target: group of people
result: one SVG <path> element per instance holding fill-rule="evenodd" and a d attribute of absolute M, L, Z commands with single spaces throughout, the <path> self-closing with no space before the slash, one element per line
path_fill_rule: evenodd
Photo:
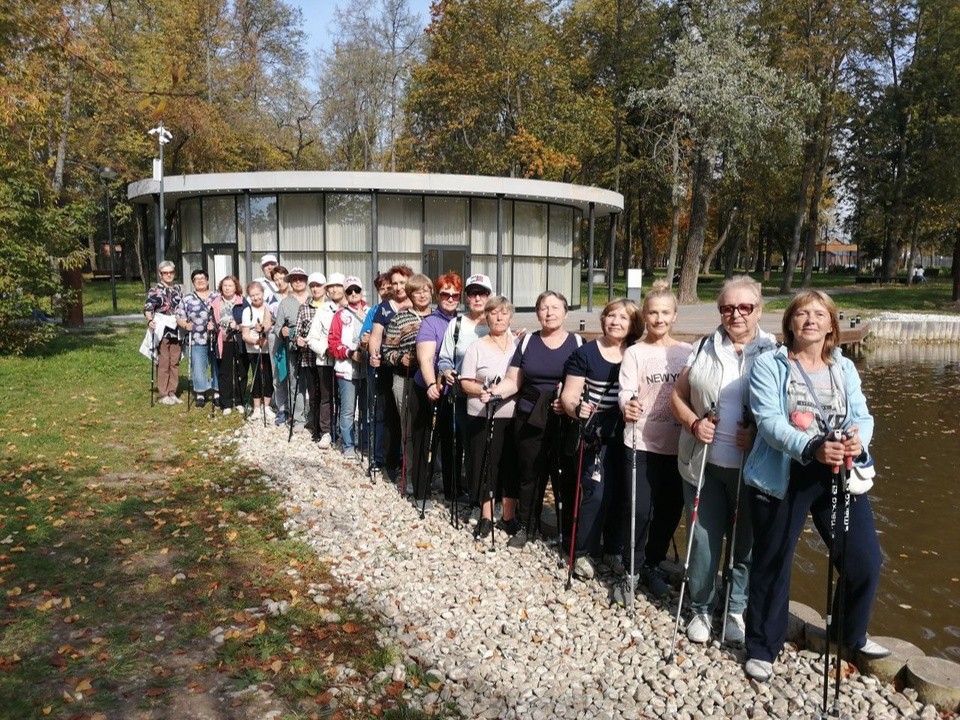
<path fill-rule="evenodd" d="M 671 337 L 679 306 L 667 282 L 654 283 L 639 307 L 631 300 L 613 300 L 600 313 L 601 334 L 589 342 L 564 328 L 569 305 L 562 294 L 547 289 L 536 299 L 537 330 L 512 328 L 514 306 L 480 273 L 464 280 L 452 271 L 433 280 L 401 264 L 376 277 L 377 305 L 366 305 L 360 278 L 284 269 L 269 255 L 263 257 L 264 276 L 248 284 L 244 296 L 235 277 L 224 277 L 213 293 L 202 270 L 193 271 L 193 293 L 184 296 L 173 283 L 173 264 L 160 264 L 161 282 L 149 292 L 144 312 L 157 339 L 159 397 L 175 398 L 180 329 L 190 345 L 197 405 L 210 393 L 225 415 L 253 398 L 254 416 L 308 430 L 320 448 L 339 448 L 345 463 L 360 463 L 397 483 L 422 514 L 431 506 L 434 483 L 455 514 L 465 509 L 477 540 L 504 533 L 509 547 L 521 548 L 539 536 L 548 486 L 552 492 L 558 538 L 573 576 L 590 581 L 601 562 L 618 578 L 611 596 L 616 605 L 630 604 L 639 590 L 662 600 L 674 592 L 660 570 L 685 510 L 689 537 L 684 578 L 692 612 L 685 631 L 690 642 L 705 643 L 715 634 L 718 617 L 722 640 L 747 646 L 746 674 L 765 682 L 786 638 L 792 556 L 808 513 L 830 549 L 830 561 L 842 571 L 828 629 L 836 643 L 874 657 L 889 652 L 865 635 L 882 562 L 868 496 L 846 482 L 847 475 L 873 465 L 868 451 L 873 425 L 854 365 L 840 354 L 838 309 L 822 291 L 800 291 L 783 314 L 781 343 L 759 327 L 763 302 L 760 284 L 745 275 L 726 280 L 718 298 L 719 326 L 691 345 Z M 178 328 L 153 322 L 157 313 L 173 314 Z M 723 570 L 725 599 L 716 580 Z"/>

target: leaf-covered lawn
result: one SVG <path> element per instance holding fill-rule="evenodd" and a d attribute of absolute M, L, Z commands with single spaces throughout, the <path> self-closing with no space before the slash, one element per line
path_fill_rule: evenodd
<path fill-rule="evenodd" d="M 340 666 L 356 668 L 357 697 L 369 679 L 396 658 L 375 642 L 375 627 L 361 610 L 344 604 L 344 592 L 306 546 L 285 537 L 277 499 L 254 470 L 237 466 L 230 458 L 226 429 L 239 423 L 183 406 L 149 408 L 149 364 L 137 354 L 138 331 L 68 335 L 42 356 L 0 359 L 0 628 L 0 715 L 13 718 L 49 717 L 78 719 L 192 717 L 213 707 L 225 717 L 258 717 L 275 708 L 289 717 L 334 717 L 413 716 L 394 699 L 396 687 L 375 688 L 373 703 L 355 707 L 341 691 L 335 698 L 327 691 Z M 263 603 L 287 602 L 287 612 L 271 616 Z M 319 606 L 307 590 L 319 586 L 328 600 Z M 323 622 L 333 610 L 338 622 Z"/>

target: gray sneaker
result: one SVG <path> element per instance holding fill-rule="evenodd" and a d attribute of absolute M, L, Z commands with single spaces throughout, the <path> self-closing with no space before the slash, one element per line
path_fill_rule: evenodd
<path fill-rule="evenodd" d="M 525 529 L 522 528 L 508 540 L 507 545 L 508 547 L 516 549 L 523 549 L 528 541 L 528 536 Z"/>
<path fill-rule="evenodd" d="M 624 561 L 620 554 L 605 554 L 602 560 L 603 564 L 607 566 L 615 575 L 623 575 L 625 571 Z"/>
<path fill-rule="evenodd" d="M 580 579 L 585 580 L 593 579 L 595 575 L 595 567 L 592 558 L 588 555 L 581 555 L 575 559 L 573 571 L 573 574 Z"/>
<path fill-rule="evenodd" d="M 619 607 L 625 607 L 629 605 L 631 590 L 630 586 L 631 580 L 629 576 L 623 576 L 617 583 L 614 588 L 612 598 L 613 604 Z M 633 593 L 636 594 L 636 584 L 633 589 Z"/>
<path fill-rule="evenodd" d="M 672 588 L 663 576 L 662 572 L 656 567 L 650 565 L 644 564 L 640 571 L 640 581 L 644 585 L 651 596 L 658 599 L 664 599 L 669 597 L 672 593 Z"/>
<path fill-rule="evenodd" d="M 773 665 L 769 662 L 756 659 L 748 659 L 745 665 L 745 671 L 748 676 L 758 682 L 765 682 L 770 679 L 773 673 Z"/>

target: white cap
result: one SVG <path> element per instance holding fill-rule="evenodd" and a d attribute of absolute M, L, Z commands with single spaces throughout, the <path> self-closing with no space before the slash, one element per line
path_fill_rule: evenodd
<path fill-rule="evenodd" d="M 493 290 L 492 284 L 488 276 L 481 274 L 476 274 L 468 277 L 464 284 L 464 289 L 467 290 L 472 286 L 479 286 L 484 288 L 492 294 Z"/>
<path fill-rule="evenodd" d="M 344 281 L 344 287 L 347 288 L 353 287 L 357 287 L 362 290 L 363 288 L 360 278 L 355 276 L 348 276 Z"/>
<path fill-rule="evenodd" d="M 338 272 L 331 274 L 326 284 L 328 285 L 339 285 L 343 287 L 345 279 L 344 275 Z"/>
<path fill-rule="evenodd" d="M 278 261 L 276 256 L 272 254 L 266 254 L 261 257 L 261 267 L 269 263 L 278 264 Z"/>
<path fill-rule="evenodd" d="M 315 284 L 323 286 L 327 285 L 325 276 L 322 273 L 316 272 L 309 274 L 308 282 L 308 286 Z"/>

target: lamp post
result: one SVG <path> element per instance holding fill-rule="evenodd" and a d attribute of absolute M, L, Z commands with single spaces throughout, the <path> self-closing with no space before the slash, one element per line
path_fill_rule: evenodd
<path fill-rule="evenodd" d="M 159 227 L 156 250 L 157 252 L 156 263 L 157 265 L 165 259 L 165 227 L 164 204 L 164 145 L 172 139 L 171 133 L 165 128 L 161 122 L 158 126 L 148 131 L 149 134 L 157 137 L 159 148 Z"/>
<path fill-rule="evenodd" d="M 110 199 L 110 195 L 108 183 L 116 178 L 116 171 L 107 166 L 99 169 L 98 173 L 104 188 L 106 204 L 106 221 L 108 237 L 112 304 L 113 310 L 116 313 L 118 309 L 115 268 L 115 247 L 112 236 L 111 208 Z"/>

